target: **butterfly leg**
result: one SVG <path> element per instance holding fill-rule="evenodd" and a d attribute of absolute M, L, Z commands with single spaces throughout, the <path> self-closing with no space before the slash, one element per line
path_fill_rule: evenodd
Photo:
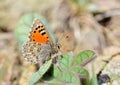
<path fill-rule="evenodd" d="M 61 72 L 62 71 L 59 63 L 61 63 L 59 61 L 61 57 L 62 52 L 61 54 L 60 50 L 57 54 L 55 54 L 51 57 L 53 61 L 53 65 L 54 63 L 58 68 Z"/>

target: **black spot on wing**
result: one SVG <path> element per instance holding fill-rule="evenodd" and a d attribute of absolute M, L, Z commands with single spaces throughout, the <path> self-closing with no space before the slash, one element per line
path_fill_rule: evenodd
<path fill-rule="evenodd" d="M 40 26 L 39 24 L 38 28 L 43 27 L 43 25 Z"/>
<path fill-rule="evenodd" d="M 39 33 L 42 33 L 40 32 L 46 29 L 41 29 L 40 28 Z"/>
<path fill-rule="evenodd" d="M 45 33 L 47 32 L 44 32 L 40 34 L 44 35 L 47 34 Z"/>
<path fill-rule="evenodd" d="M 37 27 L 40 28 L 40 26 Z"/>
<path fill-rule="evenodd" d="M 44 25 L 40 26 L 43 27 L 43 26 Z"/>
<path fill-rule="evenodd" d="M 35 29 L 38 30 L 38 27 Z"/>

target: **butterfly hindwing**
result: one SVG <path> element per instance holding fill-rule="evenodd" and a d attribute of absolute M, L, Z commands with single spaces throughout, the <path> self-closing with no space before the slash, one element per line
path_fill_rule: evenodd
<path fill-rule="evenodd" d="M 25 43 L 22 48 L 22 52 L 25 59 L 29 62 L 33 63 L 37 63 L 38 59 L 38 56 L 41 49 L 40 46 L 41 48 L 41 44 L 33 42 L 28 41 L 28 42 Z"/>

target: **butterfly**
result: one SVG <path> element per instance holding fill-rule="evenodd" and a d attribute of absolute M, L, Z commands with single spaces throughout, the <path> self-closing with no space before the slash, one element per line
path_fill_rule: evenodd
<path fill-rule="evenodd" d="M 24 45 L 23 43 L 22 49 L 22 53 L 25 59 L 29 62 L 33 64 L 35 64 L 39 62 L 45 62 L 45 61 L 50 59 L 52 55 L 56 54 L 58 53 L 60 49 L 60 46 L 57 41 L 55 44 L 52 39 L 49 34 L 49 33 L 45 27 L 45 26 L 39 19 L 35 19 L 31 27 L 31 29 L 29 37 L 28 36 L 29 40 L 27 42 L 26 41 Z"/>

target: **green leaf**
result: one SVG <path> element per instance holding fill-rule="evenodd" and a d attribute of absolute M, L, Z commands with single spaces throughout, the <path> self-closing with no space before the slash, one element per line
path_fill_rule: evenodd
<path fill-rule="evenodd" d="M 30 31 L 30 29 L 34 20 L 36 19 L 40 19 L 43 23 L 44 24 L 46 29 L 49 33 L 54 43 L 56 42 L 56 38 L 54 36 L 52 31 L 51 30 L 51 29 L 48 24 L 46 20 L 42 15 L 34 13 L 30 13 L 25 15 L 19 20 L 19 22 L 17 24 L 15 31 L 15 35 L 18 41 L 20 46 L 25 42 L 28 40 L 28 36 Z"/>
<path fill-rule="evenodd" d="M 73 73 L 69 71 L 68 72 L 64 72 L 62 78 L 63 81 L 70 84 L 72 83 L 72 85 L 80 85 L 80 80 L 78 76 Z"/>
<path fill-rule="evenodd" d="M 71 84 L 72 83 L 74 85 L 80 85 L 80 82 L 78 76 L 73 73 L 69 70 L 71 70 L 71 63 L 74 57 L 73 58 L 73 54 L 71 51 L 70 53 L 62 55 L 61 59 L 59 61 L 59 66 L 54 65 L 54 77 L 57 79 L 66 83 L 70 83 Z"/>
<path fill-rule="evenodd" d="M 73 53 L 71 51 L 70 53 L 62 55 L 62 57 L 59 62 L 60 66 L 60 68 L 62 71 L 66 71 L 71 67 L 71 63 L 74 57 L 73 58 Z"/>
<path fill-rule="evenodd" d="M 64 82 L 72 84 L 71 83 L 74 85 L 80 85 L 79 77 L 72 72 L 71 69 L 71 64 L 74 57 L 73 58 L 73 54 L 71 51 L 70 53 L 62 55 L 62 57 L 59 61 L 59 66 L 54 68 L 54 73 L 55 71 L 54 75 L 56 78 Z"/>
<path fill-rule="evenodd" d="M 74 59 L 72 63 L 73 66 L 79 65 L 83 66 L 87 64 L 89 62 L 95 58 L 95 53 L 93 51 L 89 50 L 85 50 L 85 51 L 79 53 Z"/>
<path fill-rule="evenodd" d="M 81 80 L 81 78 L 85 80 L 84 81 L 85 85 L 90 85 L 89 74 L 87 70 L 83 68 L 81 68 L 77 66 L 78 67 L 72 67 L 72 71 L 76 73 L 79 77 Z"/>
<path fill-rule="evenodd" d="M 40 79 L 41 79 L 43 75 L 47 72 L 50 67 L 52 63 L 52 59 L 50 59 L 50 60 L 45 62 L 45 64 L 43 64 L 37 72 L 33 73 L 29 80 L 29 85 L 33 85 L 35 83 Z"/>
<path fill-rule="evenodd" d="M 54 69 L 53 74 L 55 78 L 60 79 L 61 79 L 62 75 L 62 74 L 59 68 L 55 65 L 54 64 Z"/>

